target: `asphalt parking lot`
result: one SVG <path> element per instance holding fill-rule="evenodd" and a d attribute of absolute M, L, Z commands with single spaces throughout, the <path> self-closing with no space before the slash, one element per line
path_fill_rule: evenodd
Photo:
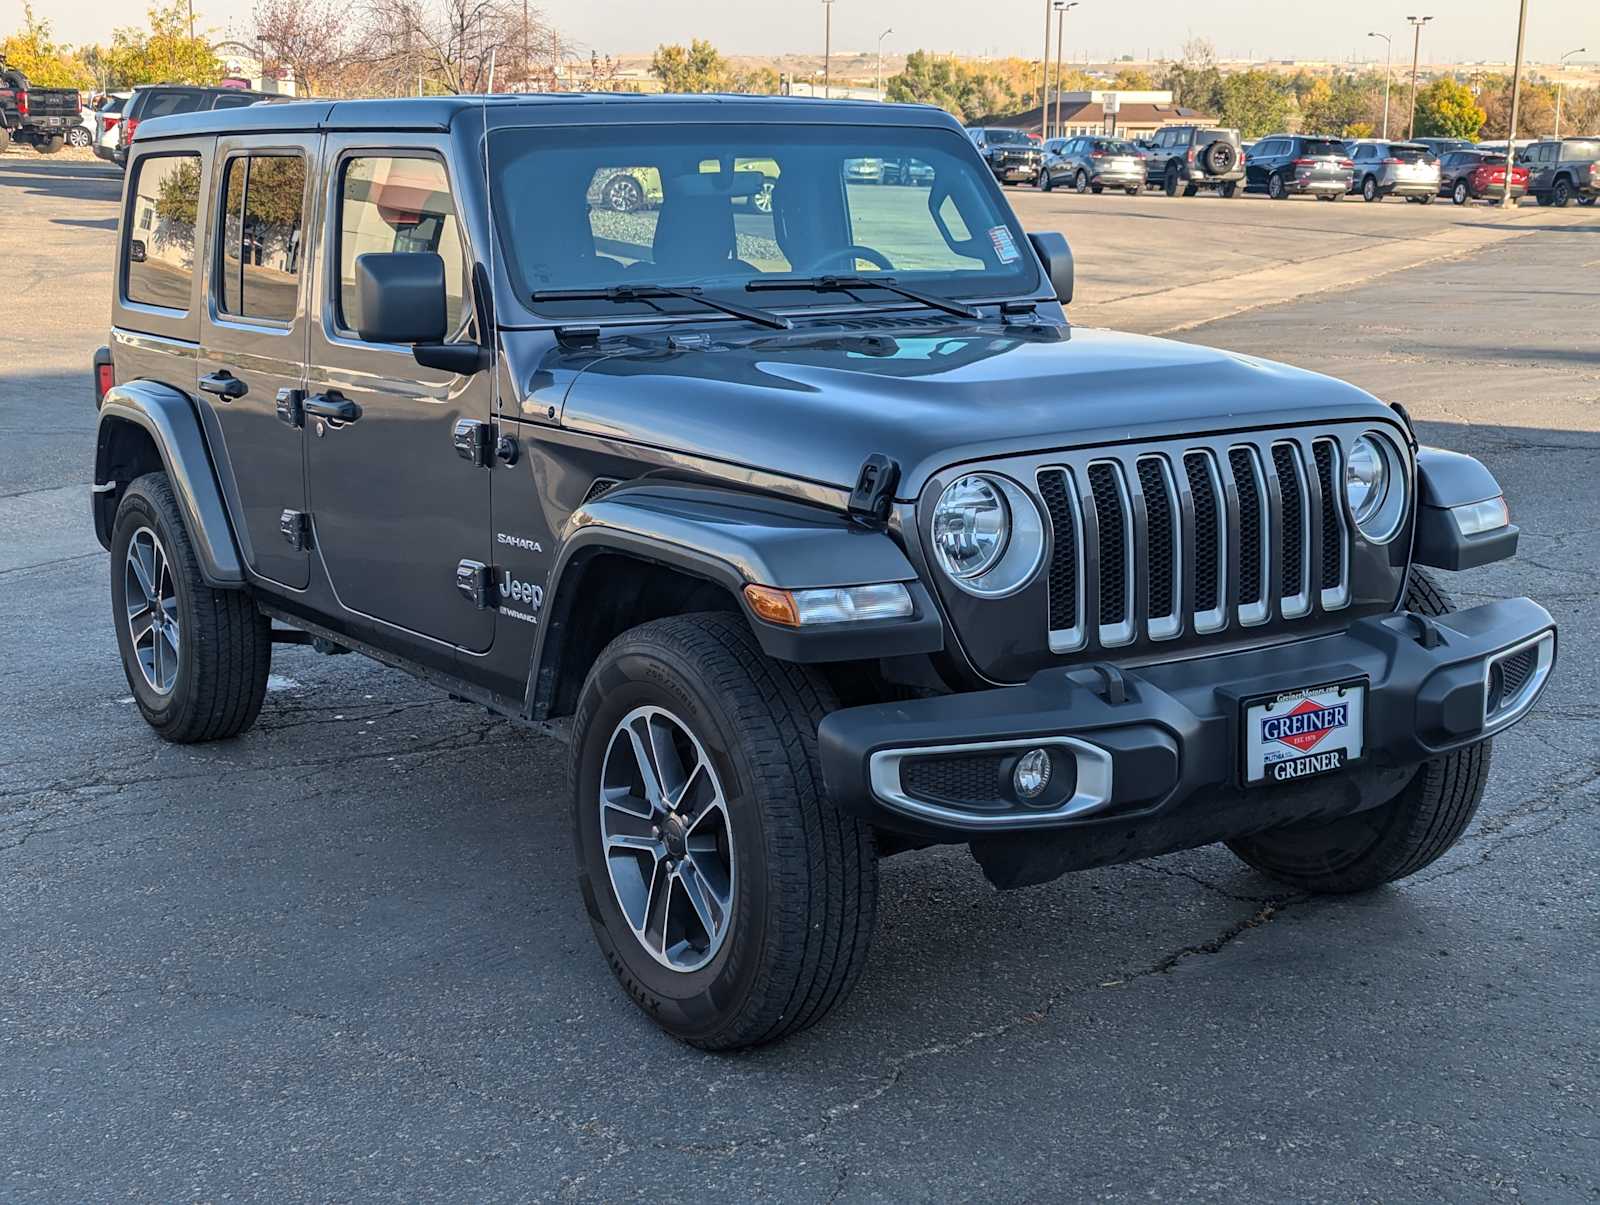
<path fill-rule="evenodd" d="M 240 741 L 180 749 L 154 739 L 131 705 L 108 620 L 107 566 L 86 514 L 93 420 L 88 357 L 106 335 L 118 175 L 94 164 L 11 154 L 0 160 L 0 266 L 10 300 L 0 334 L 0 1200 L 940 1199 L 1170 1201 L 1600 1201 L 1600 757 L 1594 742 L 1600 514 L 1600 212 L 1110 197 L 1008 191 L 1026 226 L 1064 229 L 1082 266 L 1078 320 L 1157 330 L 1339 374 L 1411 409 L 1428 440 L 1480 455 L 1501 478 L 1524 534 L 1520 558 L 1445 582 L 1463 602 L 1527 592 L 1562 623 L 1562 664 L 1539 712 L 1499 741 L 1489 796 L 1462 844 L 1412 881 L 1357 899 L 1296 897 L 1214 847 L 997 894 L 961 849 L 919 852 L 886 862 L 875 952 L 858 991 L 824 1024 L 778 1047 L 736 1057 L 707 1057 L 662 1037 L 618 990 L 593 944 L 574 886 L 559 748 L 362 659 L 279 647 L 261 723 Z M 1223 286 L 1234 264 L 1251 275 L 1243 311 Z"/>

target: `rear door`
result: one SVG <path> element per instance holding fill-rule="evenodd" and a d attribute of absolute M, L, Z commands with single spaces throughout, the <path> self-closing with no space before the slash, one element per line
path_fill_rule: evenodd
<path fill-rule="evenodd" d="M 247 532 L 246 562 L 262 578 L 292 588 L 305 588 L 309 577 L 309 553 L 286 535 L 306 509 L 305 471 L 297 405 L 307 384 L 306 253 L 312 242 L 305 215 L 312 209 L 319 135 L 219 137 L 212 176 L 213 194 L 208 286 L 203 311 L 198 371 L 202 412 L 214 445 L 226 450 L 216 461 L 230 505 Z"/>
<path fill-rule="evenodd" d="M 430 135 L 328 135 L 326 147 L 325 222 L 309 347 L 308 403 L 325 409 L 348 402 L 356 406 L 353 420 L 306 416 L 307 486 L 316 546 L 342 607 L 388 626 L 476 652 L 492 643 L 495 612 L 474 605 L 457 587 L 457 565 L 463 560 L 491 564 L 490 473 L 457 453 L 452 434 L 458 420 L 492 420 L 492 383 L 489 372 L 463 376 L 419 366 L 407 346 L 365 343 L 360 337 L 354 261 L 367 252 L 429 252 L 444 259 L 451 330 L 460 335 L 472 326 L 469 280 L 471 254 L 458 212 L 443 138 Z"/>

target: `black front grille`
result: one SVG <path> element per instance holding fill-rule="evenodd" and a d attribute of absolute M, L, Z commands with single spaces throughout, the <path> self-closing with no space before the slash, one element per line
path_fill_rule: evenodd
<path fill-rule="evenodd" d="M 1085 452 L 1067 464 L 1038 467 L 1035 481 L 1054 536 L 1048 579 L 1049 647 L 1055 652 L 1173 639 L 1189 632 L 1203 636 L 1237 624 L 1249 626 L 1348 606 L 1348 536 L 1336 489 L 1338 446 L 1329 436 L 1310 440 L 1280 434 L 1212 442 L 1203 447 L 1163 446 L 1160 451 Z M 1098 616 L 1084 615 L 1084 599 L 1097 602 Z"/>
<path fill-rule="evenodd" d="M 1127 620 L 1127 591 L 1126 534 L 1117 471 L 1110 464 L 1102 462 L 1091 465 L 1088 472 L 1093 499 L 1098 532 L 1099 574 L 1099 622 L 1103 627 L 1121 624 Z"/>
<path fill-rule="evenodd" d="M 1078 534 L 1063 470 L 1049 470 L 1040 474 L 1038 480 L 1039 488 L 1054 535 L 1055 549 L 1049 569 L 1049 618 L 1051 631 L 1067 631 L 1077 627 Z"/>
<path fill-rule="evenodd" d="M 1228 455 L 1238 501 L 1239 527 L 1239 602 L 1245 605 L 1258 605 L 1262 601 L 1263 586 L 1261 568 L 1261 499 L 1251 451 L 1244 448 L 1233 448 Z"/>

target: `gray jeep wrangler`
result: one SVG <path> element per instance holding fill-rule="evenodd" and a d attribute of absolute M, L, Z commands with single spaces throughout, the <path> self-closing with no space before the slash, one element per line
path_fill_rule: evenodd
<path fill-rule="evenodd" d="M 238 736 L 259 714 L 275 642 L 359 651 L 569 744 L 577 879 L 601 949 L 628 994 L 671 1035 L 712 1050 L 768 1042 L 823 1018 L 860 975 L 876 917 L 878 859 L 937 843 L 964 843 L 1001 888 L 1216 841 L 1268 874 L 1311 891 L 1360 891 L 1417 871 L 1461 836 L 1485 788 L 1491 736 L 1524 716 L 1546 686 L 1557 648 L 1551 615 L 1525 597 L 1455 611 L 1421 567 L 1461 570 L 1512 555 L 1518 539 L 1496 481 L 1472 458 L 1418 446 L 1405 413 L 1339 381 L 1246 356 L 1069 325 L 1073 259 L 1060 235 L 1025 235 L 967 135 L 941 111 L 867 103 L 611 95 L 292 103 L 153 120 L 138 129 L 125 184 L 110 347 L 98 354 L 93 519 L 110 556 L 112 616 L 128 680 L 147 723 L 178 743 Z M 620 173 L 661 180 L 659 205 L 618 211 L 593 186 Z M 852 163 L 903 164 L 894 182 L 852 183 Z"/>

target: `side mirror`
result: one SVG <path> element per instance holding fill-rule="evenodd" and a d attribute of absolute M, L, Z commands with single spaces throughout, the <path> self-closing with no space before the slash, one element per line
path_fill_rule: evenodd
<path fill-rule="evenodd" d="M 1029 233 L 1029 239 L 1043 266 L 1057 298 L 1064 306 L 1072 301 L 1074 287 L 1074 261 L 1068 242 L 1060 232 Z"/>
<path fill-rule="evenodd" d="M 447 312 L 444 261 L 437 253 L 364 253 L 355 259 L 355 280 L 360 309 L 357 330 L 363 342 L 417 345 L 443 342 L 446 336 Z"/>
<path fill-rule="evenodd" d="M 143 240 L 130 240 L 129 249 L 129 262 L 140 263 L 146 262 L 147 257 L 145 244 Z"/>

